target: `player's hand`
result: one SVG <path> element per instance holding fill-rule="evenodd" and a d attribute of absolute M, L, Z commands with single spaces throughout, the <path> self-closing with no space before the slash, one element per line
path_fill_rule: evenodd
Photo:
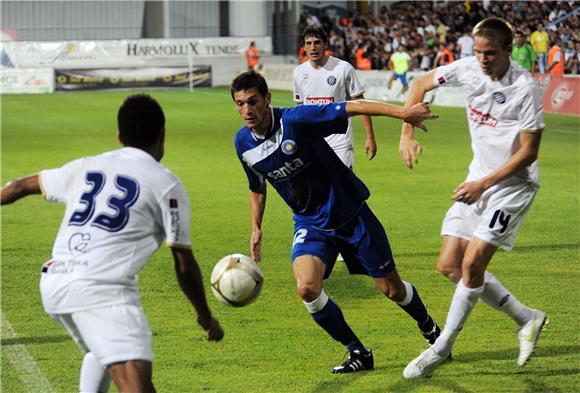
<path fill-rule="evenodd" d="M 470 205 L 478 201 L 483 193 L 485 192 L 486 188 L 482 181 L 474 181 L 470 182 L 466 182 L 462 183 L 453 190 L 454 194 L 450 197 L 455 201 L 465 203 Z"/>
<path fill-rule="evenodd" d="M 198 323 L 202 328 L 208 332 L 208 341 L 219 341 L 224 337 L 224 332 L 216 318 L 210 317 L 207 319 L 198 318 Z"/>
<path fill-rule="evenodd" d="M 425 102 L 415 104 L 410 107 L 405 109 L 405 115 L 403 116 L 403 120 L 408 123 L 415 127 L 419 128 L 426 132 L 428 131 L 426 127 L 423 123 L 426 120 L 433 120 L 438 119 L 438 115 L 432 114 L 430 112 L 429 103 Z"/>
<path fill-rule="evenodd" d="M 365 144 L 365 154 L 368 160 L 372 160 L 375 156 L 377 151 L 377 147 L 376 142 L 374 138 L 367 138 Z"/>
<path fill-rule="evenodd" d="M 251 256 L 254 261 L 259 262 L 261 261 L 261 247 L 262 235 L 262 231 L 258 229 L 254 229 L 256 230 L 253 230 L 250 242 L 250 250 Z"/>
<path fill-rule="evenodd" d="M 422 154 L 423 148 L 414 138 L 412 135 L 406 133 L 402 133 L 400 141 L 399 150 L 400 156 L 407 168 L 412 169 L 414 164 L 418 164 L 418 157 Z"/>

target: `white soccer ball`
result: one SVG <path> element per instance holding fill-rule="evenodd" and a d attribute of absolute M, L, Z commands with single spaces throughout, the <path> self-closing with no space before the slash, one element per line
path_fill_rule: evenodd
<path fill-rule="evenodd" d="M 263 283 L 263 276 L 258 264 L 249 257 L 241 254 L 232 254 L 221 259 L 215 266 L 211 275 L 211 288 L 214 295 L 219 301 L 227 305 L 235 307 L 242 307 L 254 301 L 259 294 Z"/>

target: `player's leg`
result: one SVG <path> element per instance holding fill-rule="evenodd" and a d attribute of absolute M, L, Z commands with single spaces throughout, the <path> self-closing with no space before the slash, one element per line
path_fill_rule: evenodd
<path fill-rule="evenodd" d="M 344 239 L 348 255 L 353 258 L 352 263 L 358 263 L 364 267 L 367 273 L 374 281 L 383 294 L 396 303 L 415 320 L 424 338 L 431 343 L 435 340 L 439 332 L 438 327 L 428 313 L 416 289 L 412 284 L 402 280 L 397 271 L 387 235 L 381 223 L 366 204 L 360 208 L 356 226 L 349 232 L 353 234 Z M 345 259 L 347 265 L 351 263 L 350 259 Z"/>
<path fill-rule="evenodd" d="M 400 78 L 401 82 L 403 86 L 402 90 L 402 94 L 405 94 L 408 88 L 408 85 L 406 77 L 407 74 L 405 73 L 403 73 Z"/>
<path fill-rule="evenodd" d="M 461 265 L 468 242 L 468 241 L 458 237 L 446 235 L 444 235 L 437 264 L 437 270 L 444 276 L 454 283 L 458 283 L 462 276 Z"/>
<path fill-rule="evenodd" d="M 462 278 L 458 284 L 452 299 L 444 328 L 440 336 L 432 346 L 408 364 L 403 373 L 405 378 L 418 378 L 428 376 L 434 368 L 443 363 L 449 355 L 457 337 L 467 320 L 476 303 L 480 298 L 484 288 L 484 274 L 488 264 L 498 247 L 477 238 L 472 238 L 467 246 L 462 264 Z"/>
<path fill-rule="evenodd" d="M 111 382 L 111 378 L 107 370 L 91 352 L 85 354 L 80 372 L 80 378 L 79 387 L 80 393 L 104 393 L 108 392 Z"/>
<path fill-rule="evenodd" d="M 342 311 L 338 306 L 323 290 L 323 281 L 327 266 L 320 258 L 310 255 L 302 255 L 295 259 L 293 265 L 293 270 L 298 293 L 315 322 L 327 332 L 332 338 L 341 343 L 351 352 L 358 350 L 364 353 L 368 351 L 354 333 L 344 318 Z"/>
<path fill-rule="evenodd" d="M 423 336 L 431 346 L 440 334 L 440 330 L 431 316 L 429 315 L 425 306 L 421 299 L 417 290 L 412 284 L 401 279 L 396 268 L 384 277 L 374 277 L 373 279 L 378 288 L 390 299 L 396 302 L 398 306 L 402 309 L 417 322 L 417 325 Z"/>
<path fill-rule="evenodd" d="M 482 224 L 476 228 L 474 235 L 481 239 L 485 239 L 498 245 L 507 250 L 512 250 L 516 235 L 526 216 L 538 191 L 526 184 L 521 184 L 500 189 L 489 198 L 488 208 L 482 217 Z M 520 351 L 518 359 L 518 365 L 523 366 L 532 354 L 541 330 L 546 320 L 546 313 L 529 307 L 521 302 L 491 273 L 486 270 L 484 278 L 485 284 L 481 300 L 495 309 L 509 315 L 518 325 L 518 338 L 520 345 Z"/>
<path fill-rule="evenodd" d="M 393 74 L 388 81 L 388 90 L 391 90 L 393 79 L 394 81 L 395 76 L 394 72 Z"/>
<path fill-rule="evenodd" d="M 117 388 L 121 392 L 134 392 L 153 393 L 156 391 L 152 382 L 152 364 L 150 361 L 140 360 L 132 360 L 124 362 L 115 363 L 108 366 L 108 370 Z"/>

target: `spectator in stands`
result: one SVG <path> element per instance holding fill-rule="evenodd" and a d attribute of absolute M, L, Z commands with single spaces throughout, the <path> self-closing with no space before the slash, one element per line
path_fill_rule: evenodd
<path fill-rule="evenodd" d="M 252 41 L 249 46 L 245 53 L 247 61 L 247 65 L 248 69 L 253 69 L 260 68 L 259 61 L 260 57 L 259 52 L 254 41 Z"/>
<path fill-rule="evenodd" d="M 389 62 L 390 66 L 393 71 L 393 75 L 391 77 L 388 82 L 388 89 L 391 90 L 392 82 L 396 79 L 400 80 L 403 86 L 402 94 L 403 94 L 408 90 L 408 85 L 406 75 L 410 67 L 411 61 L 411 57 L 408 53 L 403 45 L 399 45 L 396 52 L 392 55 Z"/>
<path fill-rule="evenodd" d="M 526 40 L 522 32 L 518 30 L 514 34 L 514 45 L 512 51 L 512 59 L 522 66 L 524 68 L 533 73 L 535 72 L 535 67 L 537 56 L 534 50 L 530 44 Z"/>
<path fill-rule="evenodd" d="M 446 65 L 452 63 L 455 59 L 454 55 L 452 54 L 452 50 L 454 45 L 451 43 L 446 46 L 445 44 L 440 44 L 439 48 L 439 52 L 438 52 L 434 62 L 434 66 L 435 68 L 439 66 Z"/>
<path fill-rule="evenodd" d="M 360 70 L 371 70 L 372 68 L 372 64 L 367 51 L 368 47 L 367 45 L 360 45 L 356 51 L 356 68 Z"/>
<path fill-rule="evenodd" d="M 459 57 L 461 58 L 473 56 L 473 39 L 470 33 L 471 28 L 469 28 L 464 31 L 463 35 L 457 40 L 458 47 L 456 48 L 459 52 Z"/>
<path fill-rule="evenodd" d="M 575 68 L 576 52 L 575 45 L 574 41 L 570 40 L 565 45 L 564 53 L 565 69 L 565 74 L 574 74 Z"/>
<path fill-rule="evenodd" d="M 434 54 L 432 49 L 426 44 L 424 44 L 420 50 L 419 55 L 420 55 L 420 59 L 419 68 L 423 71 L 427 71 L 431 70 L 433 61 L 433 58 Z"/>
<path fill-rule="evenodd" d="M 545 1 L 541 2 L 521 1 L 504 2 L 492 1 L 485 3 L 474 1 L 468 3 L 461 1 L 426 1 L 416 2 L 402 1 L 393 3 L 388 7 L 381 7 L 379 14 L 375 16 L 371 13 L 357 14 L 349 11 L 343 19 L 337 16 L 331 29 L 344 39 L 344 53 L 334 53 L 334 55 L 356 65 L 356 49 L 368 44 L 368 55 L 374 65 L 377 59 L 376 49 L 382 47 L 387 58 L 395 51 L 397 46 L 401 44 L 406 46 L 416 65 L 420 65 L 424 42 L 434 51 L 442 42 L 445 46 L 453 44 L 448 48 L 455 59 L 465 55 L 465 45 L 458 42 L 469 25 L 473 25 L 483 19 L 493 15 L 506 18 L 516 30 L 522 31 L 524 37 L 531 37 L 538 24 L 542 25 L 539 38 L 552 42 L 559 37 L 562 41 L 562 49 L 568 48 L 567 42 L 571 40 L 576 41 L 580 40 L 580 15 L 571 14 L 572 9 L 568 2 Z M 544 51 L 546 55 L 543 64 L 541 59 L 537 59 L 538 64 L 544 65 L 544 72 L 547 72 L 547 53 L 550 45 L 546 43 Z M 301 17 L 301 24 L 305 23 L 308 13 Z M 550 13 L 553 22 L 559 21 L 554 26 L 550 20 Z M 574 59 L 571 67 L 576 71 Z M 539 50 L 534 44 L 534 51 Z"/>
<path fill-rule="evenodd" d="M 531 43 L 537 55 L 538 59 L 538 64 L 540 73 L 545 73 L 547 66 L 547 54 L 549 46 L 549 37 L 548 33 L 544 29 L 544 27 L 541 23 L 537 25 L 537 29 L 532 33 L 531 38 Z"/>
<path fill-rule="evenodd" d="M 550 75 L 555 76 L 563 76 L 565 67 L 564 59 L 564 55 L 560 45 L 561 45 L 561 41 L 558 39 L 556 39 L 553 46 L 549 49 L 548 58 L 549 71 Z"/>

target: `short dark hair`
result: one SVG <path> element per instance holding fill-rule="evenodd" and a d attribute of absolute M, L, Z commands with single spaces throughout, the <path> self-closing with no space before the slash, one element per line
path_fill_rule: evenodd
<path fill-rule="evenodd" d="M 474 38 L 478 36 L 486 38 L 490 40 L 495 40 L 505 49 L 509 48 L 512 44 L 513 40 L 513 31 L 511 25 L 506 21 L 500 18 L 494 17 L 490 17 L 479 22 L 474 28 L 472 34 Z"/>
<path fill-rule="evenodd" d="M 309 25 L 303 30 L 303 31 L 301 35 L 301 44 L 303 45 L 305 44 L 305 40 L 307 36 L 313 36 L 318 38 L 322 40 L 324 44 L 328 44 L 328 37 L 325 31 L 321 26 Z"/>
<path fill-rule="evenodd" d="M 119 109 L 117 119 L 119 132 L 123 145 L 128 146 L 142 148 L 150 146 L 155 143 L 164 129 L 165 121 L 165 117 L 162 109 L 158 102 L 150 96 L 146 94 L 135 94 L 127 97 Z"/>
<path fill-rule="evenodd" d="M 239 74 L 236 78 L 232 81 L 230 86 L 232 99 L 234 98 L 234 93 L 240 91 L 249 90 L 255 88 L 261 95 L 265 97 L 268 92 L 268 87 L 267 83 L 265 79 L 260 73 L 253 70 L 249 70 Z"/>

